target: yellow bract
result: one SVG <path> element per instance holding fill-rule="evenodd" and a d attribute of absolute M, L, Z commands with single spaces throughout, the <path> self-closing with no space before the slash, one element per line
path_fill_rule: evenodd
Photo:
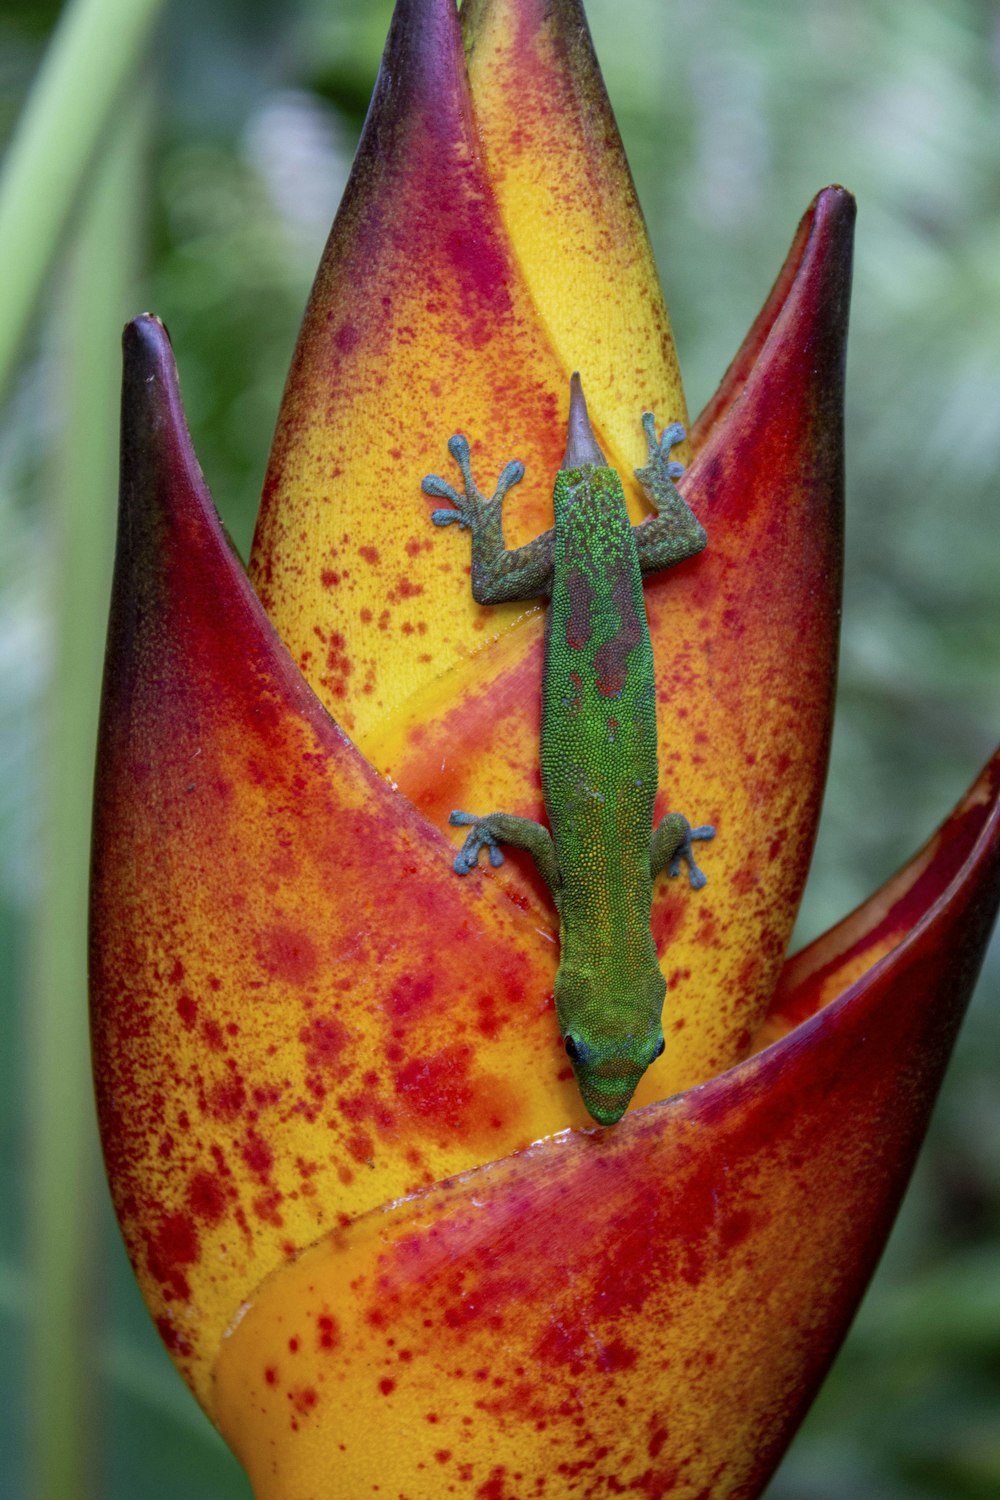
<path fill-rule="evenodd" d="M 648 513 L 648 503 L 632 472 L 647 460 L 639 418 L 644 410 L 653 410 L 661 427 L 687 418 L 683 389 L 667 313 L 641 210 L 578 0 L 473 0 L 462 7 L 475 123 L 506 232 L 544 328 L 566 373 L 581 371 L 591 415 L 612 466 L 621 473 L 636 522 Z M 675 454 L 686 463 L 691 453 L 686 443 Z"/>

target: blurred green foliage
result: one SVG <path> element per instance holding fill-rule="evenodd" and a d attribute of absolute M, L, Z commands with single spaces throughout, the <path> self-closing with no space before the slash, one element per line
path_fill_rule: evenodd
<path fill-rule="evenodd" d="M 940 820 L 991 750 L 1000 716 L 1000 103 L 1000 20 L 993 0 L 588 0 L 591 25 L 638 183 L 670 303 L 693 411 L 710 395 L 775 275 L 801 212 L 820 185 L 843 180 L 861 201 L 848 386 L 849 541 L 840 705 L 827 805 L 800 931 L 804 940 L 829 925 L 885 878 Z M 151 72 L 155 119 L 144 192 L 130 209 L 147 249 L 133 304 L 160 312 L 174 337 L 196 449 L 221 511 L 245 554 L 272 425 L 308 286 L 350 163 L 389 20 L 390 0 L 174 0 L 158 33 Z M 994 948 L 915 1182 L 883 1267 L 825 1390 L 769 1493 L 772 1500 L 987 1500 L 1000 1494 L 1000 969 Z M 51 457 L 61 419 L 57 272 L 0 421 L 0 960 L 6 1039 L 0 1061 L 0 1398 L 7 1416 L 0 1439 L 0 1490 L 33 1496 L 26 1356 L 37 1269 L 23 1228 L 31 1181 L 29 1017 L 25 1014 L 32 905 L 46 878 L 40 830 L 42 711 L 52 676 Z M 101 1188 L 95 1187 L 91 1224 L 65 1223 L 66 1237 L 99 1236 L 101 1274 L 94 1337 L 72 1379 L 92 1392 L 95 1481 L 74 1499 L 213 1500 L 249 1496 L 247 1483 L 176 1377 L 144 1314 Z M 59 8 L 46 0 L 8 0 L 0 17 L 0 135 L 11 131 Z"/>

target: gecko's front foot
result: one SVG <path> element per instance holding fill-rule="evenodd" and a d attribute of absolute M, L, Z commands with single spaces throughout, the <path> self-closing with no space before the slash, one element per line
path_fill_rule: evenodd
<path fill-rule="evenodd" d="M 453 866 L 456 873 L 466 875 L 476 868 L 481 850 L 487 849 L 490 863 L 495 869 L 505 861 L 489 816 L 481 818 L 466 812 L 455 810 L 450 814 L 449 823 L 453 826 L 469 826 L 470 830 L 461 849 L 455 857 Z"/>
<path fill-rule="evenodd" d="M 438 527 L 457 523 L 461 528 L 475 530 L 483 525 L 494 508 L 499 509 L 508 490 L 523 479 L 524 465 L 516 459 L 506 465 L 500 476 L 492 499 L 487 501 L 476 486 L 471 471 L 469 442 L 462 434 L 456 434 L 448 442 L 449 451 L 460 469 L 464 484 L 464 495 L 436 474 L 427 475 L 422 482 L 422 489 L 426 494 L 450 501 L 451 508 L 432 511 L 431 520 Z"/>
<path fill-rule="evenodd" d="M 703 888 L 707 882 L 707 877 L 696 861 L 692 847 L 693 841 L 705 841 L 713 839 L 716 831 L 714 825 L 701 825 L 694 827 L 689 827 L 687 833 L 667 866 L 667 875 L 676 878 L 680 873 L 682 863 L 687 864 L 690 887 L 695 890 Z"/>
<path fill-rule="evenodd" d="M 667 813 L 654 831 L 651 846 L 651 875 L 654 880 L 664 871 L 671 877 L 679 876 L 682 863 L 687 865 L 690 886 L 697 891 L 707 883 L 707 877 L 697 864 L 692 847 L 693 842 L 711 840 L 715 835 L 716 829 L 711 824 L 692 827 L 684 815 L 677 813 Z"/>

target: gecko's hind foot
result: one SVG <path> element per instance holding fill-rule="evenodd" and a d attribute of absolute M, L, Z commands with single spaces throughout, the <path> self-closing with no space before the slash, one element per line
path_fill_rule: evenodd
<path fill-rule="evenodd" d="M 506 493 L 524 477 L 524 465 L 518 460 L 513 460 L 506 465 L 499 477 L 492 499 L 488 501 L 479 491 L 472 476 L 469 442 L 462 434 L 455 434 L 448 442 L 449 451 L 461 471 L 465 494 L 460 494 L 453 486 L 436 474 L 429 474 L 422 480 L 422 490 L 428 495 L 449 501 L 451 508 L 432 511 L 431 519 L 434 525 L 445 526 L 456 523 L 463 529 L 468 529 L 483 521 L 490 510 L 501 505 Z"/>
<path fill-rule="evenodd" d="M 696 861 L 692 847 L 693 841 L 706 841 L 714 838 L 716 831 L 714 825 L 701 825 L 690 828 L 667 867 L 667 874 L 672 877 L 677 877 L 680 873 L 682 863 L 687 865 L 690 888 L 696 890 L 702 889 L 707 884 L 707 877 Z"/>
<path fill-rule="evenodd" d="M 447 481 L 435 474 L 428 474 L 422 481 L 422 490 L 427 494 L 434 497 L 448 500 L 453 508 L 433 510 L 431 517 L 433 524 L 442 527 L 457 522 L 461 528 L 466 529 L 472 524 L 468 513 L 467 496 L 462 496 Z"/>
<path fill-rule="evenodd" d="M 454 871 L 462 876 L 470 873 L 478 864 L 480 851 L 487 848 L 490 865 L 497 868 L 505 861 L 497 839 L 489 827 L 490 819 L 481 817 L 455 809 L 450 815 L 449 822 L 452 826 L 470 826 L 470 831 L 460 851 L 456 854 L 453 864 Z"/>
<path fill-rule="evenodd" d="M 641 418 L 647 441 L 647 466 L 644 471 L 636 471 L 641 479 L 643 474 L 666 478 L 673 482 L 684 474 L 684 465 L 670 458 L 671 449 L 685 440 L 687 431 L 680 422 L 669 423 L 663 432 L 661 438 L 657 440 L 655 416 L 647 410 Z"/>

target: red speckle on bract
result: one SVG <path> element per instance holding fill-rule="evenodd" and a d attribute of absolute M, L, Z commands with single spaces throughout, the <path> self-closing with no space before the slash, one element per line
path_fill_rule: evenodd
<path fill-rule="evenodd" d="M 462 285 L 466 314 L 489 312 L 498 318 L 511 310 L 511 296 L 507 281 L 507 260 L 502 247 L 497 241 L 494 230 L 481 206 L 471 201 L 468 207 L 480 221 L 471 233 L 453 232 L 446 237 L 444 247 Z M 488 341 L 491 332 L 484 328 L 476 346 Z"/>
<path fill-rule="evenodd" d="M 295 1391 L 289 1391 L 287 1395 L 294 1408 L 299 1414 L 304 1415 L 318 1404 L 318 1395 L 314 1388 L 308 1387 Z"/>
<path fill-rule="evenodd" d="M 251 1131 L 241 1146 L 241 1154 L 248 1168 L 262 1178 L 266 1178 L 271 1172 L 273 1165 L 273 1152 L 271 1147 L 260 1137 L 255 1132 Z"/>
<path fill-rule="evenodd" d="M 225 1045 L 223 1031 L 219 1022 L 213 1019 L 208 1019 L 202 1024 L 201 1033 L 203 1039 L 212 1051 L 222 1051 Z"/>
<path fill-rule="evenodd" d="M 322 1314 L 317 1317 L 317 1345 L 320 1350 L 333 1350 L 340 1342 L 340 1331 L 335 1319 L 330 1314 Z"/>
<path fill-rule="evenodd" d="M 346 640 L 342 633 L 336 631 L 331 633 L 327 649 L 326 664 L 328 673 L 339 674 L 343 678 L 350 676 L 353 671 L 353 663 L 346 653 Z M 340 580 L 340 574 L 330 573 L 324 576 L 325 586 L 329 587 Z M 329 582 L 325 581 L 328 576 Z"/>
<path fill-rule="evenodd" d="M 754 860 L 746 863 L 731 875 L 730 882 L 733 891 L 742 896 L 746 896 L 756 889 L 760 882 L 760 875 L 757 863 L 759 856 L 755 854 Z"/>
<path fill-rule="evenodd" d="M 534 1349 L 535 1359 L 542 1364 L 568 1368 L 570 1375 L 582 1374 L 585 1364 L 583 1351 L 590 1341 L 583 1327 L 570 1327 L 568 1322 L 552 1323 L 537 1342 Z"/>
<path fill-rule="evenodd" d="M 196 1263 L 201 1255 L 197 1232 L 188 1213 L 174 1212 L 163 1219 L 155 1235 L 147 1234 L 147 1263 L 152 1276 L 167 1292 L 186 1302 L 191 1296 L 189 1284 L 182 1268 Z"/>
<path fill-rule="evenodd" d="M 400 575 L 397 579 L 395 586 L 389 591 L 387 597 L 390 604 L 398 604 L 404 600 L 418 597 L 424 593 L 424 586 L 414 582 L 405 575 Z"/>
<path fill-rule="evenodd" d="M 481 1500 L 518 1500 L 515 1496 L 507 1490 L 505 1482 L 506 1470 L 501 1466 L 496 1466 L 491 1472 L 489 1479 L 477 1488 L 476 1495 Z"/>
<path fill-rule="evenodd" d="M 217 1175 L 207 1171 L 199 1171 L 192 1177 L 188 1190 L 188 1203 L 193 1214 L 202 1219 L 209 1225 L 216 1225 L 222 1217 L 226 1206 L 227 1191 Z"/>
<path fill-rule="evenodd" d="M 266 1383 L 273 1386 L 278 1383 L 278 1372 L 275 1366 L 268 1366 L 264 1372 L 264 1376 Z"/>
<path fill-rule="evenodd" d="M 366 1131 L 358 1130 L 350 1134 L 345 1140 L 345 1146 L 351 1158 L 360 1164 L 366 1164 L 372 1160 L 374 1149 L 374 1144 L 370 1135 Z"/>
<path fill-rule="evenodd" d="M 246 1099 L 244 1083 L 237 1075 L 222 1080 L 212 1088 L 207 1103 L 208 1112 L 218 1120 L 229 1121 L 235 1118 L 243 1109 Z"/>
<path fill-rule="evenodd" d="M 387 1396 L 395 1390 L 396 1386 L 395 1380 L 389 1377 L 382 1377 L 379 1382 L 379 1391 L 383 1396 Z"/>
<path fill-rule="evenodd" d="M 488 994 L 478 997 L 476 1004 L 478 1013 L 476 1024 L 477 1030 L 485 1037 L 492 1039 L 496 1036 L 502 1023 L 502 1017 L 497 1014 L 494 996 Z"/>
<path fill-rule="evenodd" d="M 343 1063 L 343 1055 L 351 1040 L 351 1033 L 346 1025 L 334 1015 L 314 1016 L 299 1032 L 299 1038 L 306 1050 L 306 1065 L 311 1070 L 321 1070 L 332 1073 L 339 1078 L 344 1077 L 347 1071 Z"/>
<path fill-rule="evenodd" d="M 344 321 L 334 335 L 333 342 L 339 353 L 344 354 L 350 353 L 360 342 L 361 334 L 357 326 L 349 321 Z"/>
<path fill-rule="evenodd" d="M 416 1058 L 399 1069 L 395 1078 L 396 1091 L 403 1103 L 417 1115 L 433 1116 L 441 1125 L 452 1128 L 460 1127 L 474 1095 L 469 1078 L 472 1050 L 468 1044 L 455 1044 L 429 1056 Z"/>
<path fill-rule="evenodd" d="M 752 1220 L 750 1214 L 745 1211 L 740 1211 L 727 1218 L 720 1226 L 719 1235 L 721 1243 L 725 1248 L 731 1248 L 739 1244 L 746 1239 L 752 1226 Z"/>
<path fill-rule="evenodd" d="M 253 1211 L 260 1220 L 277 1228 L 283 1227 L 284 1221 L 279 1209 L 284 1197 L 280 1190 L 273 1189 L 259 1196 L 252 1202 Z"/>
<path fill-rule="evenodd" d="M 198 1011 L 197 1003 L 189 994 L 183 994 L 177 998 L 176 1006 L 177 1014 L 181 1019 L 186 1029 L 191 1030 L 196 1022 Z"/>
<path fill-rule="evenodd" d="M 410 1018 L 426 1010 L 434 995 L 434 976 L 429 973 L 419 975 L 403 974 L 390 991 L 385 1006 L 396 1018 Z"/>
<path fill-rule="evenodd" d="M 667 897 L 655 905 L 651 921 L 652 929 L 658 952 L 662 955 L 677 937 L 685 922 L 687 909 L 685 903 L 675 896 L 672 889 L 668 889 Z"/>
<path fill-rule="evenodd" d="M 259 961 L 266 971 L 273 976 L 293 984 L 304 984 L 316 975 L 318 961 L 314 943 L 307 933 L 287 927 L 275 927 L 261 934 Z"/>
<path fill-rule="evenodd" d="M 648 1442 L 647 1449 L 648 1456 L 652 1459 L 656 1458 L 660 1452 L 668 1436 L 668 1431 L 666 1427 L 658 1425 L 651 1435 Z"/>
<path fill-rule="evenodd" d="M 603 1346 L 603 1350 L 598 1357 L 598 1363 L 600 1368 L 606 1371 L 628 1370 L 635 1365 L 637 1358 L 637 1352 L 628 1346 L 620 1339 L 615 1339 Z"/>

